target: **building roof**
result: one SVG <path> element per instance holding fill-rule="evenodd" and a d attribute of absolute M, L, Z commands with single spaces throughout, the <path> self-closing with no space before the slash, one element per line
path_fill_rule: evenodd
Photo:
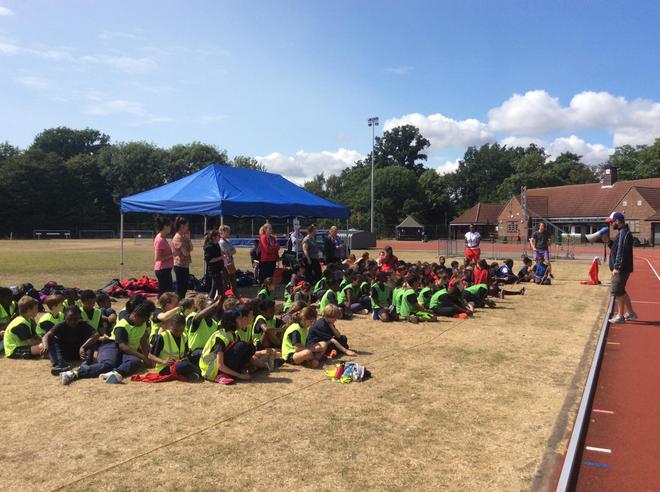
<path fill-rule="evenodd" d="M 660 217 L 660 187 L 656 188 L 637 186 L 635 188 L 642 197 L 648 204 L 652 208 L 656 212 L 645 220 L 658 220 L 658 217 Z"/>
<path fill-rule="evenodd" d="M 596 217 L 606 217 L 612 212 L 626 194 L 634 187 L 641 193 L 645 193 L 651 198 L 645 198 L 654 209 L 658 210 L 660 204 L 656 201 L 660 199 L 660 178 L 651 178 L 647 179 L 622 181 L 615 182 L 613 186 L 604 186 L 600 183 L 583 184 L 544 188 L 528 189 L 527 194 L 528 209 L 542 217 L 553 218 Z M 519 195 L 515 198 L 520 200 Z"/>
<path fill-rule="evenodd" d="M 471 224 L 480 225 L 493 225 L 498 223 L 498 217 L 504 206 L 504 204 L 492 203 L 483 203 L 479 202 L 471 208 L 466 211 L 462 214 L 451 221 L 451 225 L 467 225 Z"/>
<path fill-rule="evenodd" d="M 409 215 L 396 227 L 399 228 L 424 228 L 424 226 L 417 221 L 413 216 Z"/>

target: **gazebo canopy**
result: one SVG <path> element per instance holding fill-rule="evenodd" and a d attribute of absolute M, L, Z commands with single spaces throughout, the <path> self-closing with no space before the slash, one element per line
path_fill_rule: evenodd
<path fill-rule="evenodd" d="M 349 215 L 349 208 L 324 199 L 307 191 L 277 174 L 217 164 L 210 164 L 206 168 L 171 183 L 121 199 L 121 213 L 131 212 L 175 214 L 220 215 L 242 217 L 313 217 L 347 219 Z"/>
<path fill-rule="evenodd" d="M 399 228 L 424 228 L 424 226 L 417 221 L 413 216 L 409 215 L 396 227 Z"/>

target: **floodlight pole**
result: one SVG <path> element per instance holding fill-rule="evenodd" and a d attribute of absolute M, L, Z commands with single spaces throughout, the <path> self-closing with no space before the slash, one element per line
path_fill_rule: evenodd
<path fill-rule="evenodd" d="M 123 280 L 124 255 L 124 214 L 125 213 L 121 212 L 120 217 L 120 258 L 119 277 L 120 281 Z"/>
<path fill-rule="evenodd" d="M 371 198 L 370 221 L 371 225 L 370 230 L 372 234 L 375 232 L 375 223 L 374 200 L 374 193 L 375 189 L 374 178 L 374 164 L 375 142 L 375 127 L 379 125 L 379 117 L 372 117 L 368 119 L 368 126 L 372 128 L 372 142 L 371 165 L 371 188 L 370 192 Z"/>

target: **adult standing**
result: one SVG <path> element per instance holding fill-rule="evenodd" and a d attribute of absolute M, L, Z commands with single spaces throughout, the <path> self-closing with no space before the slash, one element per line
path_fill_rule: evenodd
<path fill-rule="evenodd" d="M 235 296 L 238 296 L 236 277 L 236 268 L 234 258 L 236 251 L 235 247 L 230 243 L 231 229 L 227 224 L 220 227 L 219 231 L 221 235 L 219 243 L 223 255 L 226 278 L 226 280 Z"/>
<path fill-rule="evenodd" d="M 470 263 L 475 264 L 479 262 L 480 256 L 480 246 L 481 236 L 479 232 L 475 228 L 474 224 L 470 224 L 468 231 L 465 235 L 465 263 L 472 262 Z"/>
<path fill-rule="evenodd" d="M 211 280 L 211 285 L 209 295 L 209 299 L 216 299 L 216 297 L 222 297 L 225 291 L 226 282 L 225 277 L 224 261 L 222 251 L 219 245 L 221 233 L 217 230 L 211 230 L 206 233 L 204 240 L 204 257 L 206 264 L 207 273 Z"/>
<path fill-rule="evenodd" d="M 538 230 L 533 233 L 529 241 L 533 251 L 533 261 L 542 258 L 548 263 L 548 275 L 551 275 L 551 265 L 549 249 L 550 239 L 550 235 L 546 228 L 545 224 L 542 220 L 538 225 Z"/>
<path fill-rule="evenodd" d="M 609 260 L 609 266 L 612 273 L 611 292 L 615 299 L 615 316 L 609 320 L 612 323 L 623 323 L 627 320 L 636 320 L 637 316 L 633 309 L 631 300 L 626 291 L 626 284 L 633 271 L 633 236 L 630 231 L 623 214 L 619 212 L 613 212 L 605 221 L 612 224 L 613 229 L 618 230 L 617 236 L 610 242 L 611 252 Z"/>
<path fill-rule="evenodd" d="M 324 237 L 323 246 L 324 251 L 325 263 L 328 264 L 337 263 L 341 261 L 339 253 L 339 249 L 340 247 L 338 243 L 339 240 L 338 235 L 338 230 L 336 226 L 332 226 L 329 230 L 328 234 Z"/>
<path fill-rule="evenodd" d="M 279 243 L 276 237 L 273 233 L 272 226 L 267 223 L 261 226 L 259 233 L 260 248 L 261 252 L 260 256 L 259 273 L 259 282 L 262 283 L 265 279 L 274 275 L 276 264 L 279 259 Z"/>
<path fill-rule="evenodd" d="M 321 278 L 321 268 L 319 260 L 319 255 L 318 246 L 316 242 L 316 226 L 313 224 L 308 227 L 307 234 L 302 241 L 303 259 L 305 267 L 305 281 L 313 285 Z"/>
<path fill-rule="evenodd" d="M 167 236 L 171 233 L 172 227 L 172 222 L 170 218 L 164 217 L 156 217 L 156 224 L 157 233 L 154 242 L 154 257 L 155 261 L 154 268 L 155 273 L 159 286 L 159 295 L 165 292 L 170 292 L 173 290 L 172 271 L 174 264 L 174 258 L 171 246 L 167 240 Z"/>
<path fill-rule="evenodd" d="M 300 224 L 296 222 L 294 226 L 294 231 L 290 233 L 289 237 L 289 241 L 291 245 L 291 251 L 296 254 L 298 261 L 303 257 L 303 241 L 306 236 L 303 235 L 300 230 Z"/>
<path fill-rule="evenodd" d="M 172 248 L 174 256 L 174 270 L 177 287 L 177 293 L 180 299 L 184 299 L 188 288 L 190 274 L 189 270 L 191 262 L 191 254 L 193 250 L 193 244 L 190 237 L 190 231 L 189 220 L 185 217 L 180 216 L 175 219 L 174 225 L 175 233 L 172 242 Z"/>

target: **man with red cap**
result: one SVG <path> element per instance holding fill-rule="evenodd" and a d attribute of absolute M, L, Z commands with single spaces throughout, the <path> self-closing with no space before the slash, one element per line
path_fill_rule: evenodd
<path fill-rule="evenodd" d="M 611 252 L 609 260 L 609 266 L 612 273 L 611 292 L 615 299 L 615 306 L 614 315 L 609 321 L 612 323 L 623 323 L 628 320 L 637 320 L 637 315 L 633 310 L 631 300 L 625 289 L 628 278 L 633 271 L 633 236 L 630 231 L 628 226 L 625 222 L 625 216 L 620 212 L 613 212 L 605 221 L 612 224 L 612 228 L 618 231 L 617 236 L 610 242 Z"/>

